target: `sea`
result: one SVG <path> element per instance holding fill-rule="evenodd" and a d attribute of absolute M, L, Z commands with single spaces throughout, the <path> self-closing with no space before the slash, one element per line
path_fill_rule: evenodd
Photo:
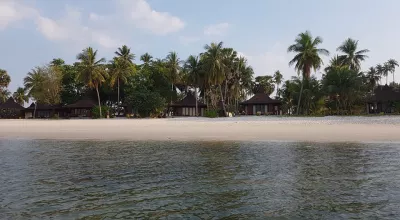
<path fill-rule="evenodd" d="M 341 143 L 251 142 L 173 142 L 89 141 L 58 141 L 44 140 L 2 139 L 0 145 L 0 219 L 400 219 L 400 143 Z"/>

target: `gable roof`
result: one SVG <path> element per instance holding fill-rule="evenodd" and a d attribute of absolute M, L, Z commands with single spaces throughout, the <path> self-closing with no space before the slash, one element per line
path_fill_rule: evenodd
<path fill-rule="evenodd" d="M 169 106 L 173 107 L 196 107 L 196 99 L 192 93 L 188 93 L 183 99 L 174 103 Z M 197 106 L 200 107 L 206 107 L 207 105 L 199 101 L 197 101 Z"/>
<path fill-rule="evenodd" d="M 21 110 L 25 108 L 23 107 L 17 103 L 15 101 L 11 96 L 8 100 L 0 105 L 0 109 L 14 109 Z"/>
<path fill-rule="evenodd" d="M 65 106 L 65 108 L 92 108 L 96 106 L 97 106 L 97 104 L 93 99 L 86 97 L 83 98 L 72 104 Z"/>
<path fill-rule="evenodd" d="M 51 110 L 55 108 L 61 108 L 61 105 L 56 105 L 54 106 L 46 104 L 40 103 L 38 103 L 37 106 L 36 110 Z M 33 110 L 35 109 L 35 105 L 37 104 L 33 103 L 28 107 L 24 109 L 29 110 Z"/>
<path fill-rule="evenodd" d="M 374 91 L 374 93 L 370 99 L 369 99 L 370 101 L 379 102 L 396 101 L 400 101 L 400 92 L 399 90 L 394 88 L 387 85 L 383 86 L 378 86 Z"/>
<path fill-rule="evenodd" d="M 253 96 L 253 97 L 248 100 L 241 103 L 240 103 L 241 105 L 256 104 L 280 104 L 282 103 L 278 100 L 273 99 L 269 97 L 270 96 L 265 93 L 258 93 Z"/>

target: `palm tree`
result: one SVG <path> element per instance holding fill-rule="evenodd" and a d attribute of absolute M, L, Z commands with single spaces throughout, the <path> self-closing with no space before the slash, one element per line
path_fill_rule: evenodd
<path fill-rule="evenodd" d="M 24 103 L 29 101 L 29 97 L 26 94 L 26 90 L 24 88 L 20 87 L 13 93 L 13 97 L 16 102 L 22 106 L 24 105 Z"/>
<path fill-rule="evenodd" d="M 329 64 L 324 70 L 326 72 L 328 72 L 338 67 L 344 66 L 343 65 L 343 63 L 341 61 L 339 56 L 337 55 L 336 55 L 330 59 Z"/>
<path fill-rule="evenodd" d="M 106 81 L 108 74 L 106 70 L 102 64 L 106 61 L 104 58 L 97 60 L 97 50 L 93 50 L 93 48 L 89 47 L 80 52 L 77 56 L 78 64 L 78 75 L 81 81 L 87 85 L 90 88 L 96 89 L 98 101 L 100 118 L 102 118 L 102 114 L 100 98 L 99 91 L 99 86 Z"/>
<path fill-rule="evenodd" d="M 197 56 L 190 55 L 186 61 L 184 65 L 184 69 L 188 74 L 188 83 L 194 86 L 195 88 L 196 109 L 195 112 L 196 116 L 198 116 L 198 104 L 197 89 L 200 85 L 200 66 L 199 57 Z"/>
<path fill-rule="evenodd" d="M 292 52 L 296 53 L 293 59 L 289 63 L 290 66 L 295 65 L 295 68 L 299 74 L 302 73 L 302 81 L 303 81 L 300 92 L 299 97 L 297 110 L 297 114 L 299 114 L 300 102 L 303 90 L 304 79 L 308 80 L 310 77 L 312 69 L 316 70 L 320 69 L 323 64 L 323 62 L 320 55 L 329 55 L 329 51 L 325 49 L 319 48 L 318 47 L 323 41 L 321 37 L 313 38 L 310 32 L 307 31 L 299 34 L 295 40 L 295 44 L 288 47 L 288 52 Z"/>
<path fill-rule="evenodd" d="M 8 86 L 11 81 L 11 79 L 6 70 L 0 69 L 0 90 L 2 86 L 3 87 L 8 87 Z"/>
<path fill-rule="evenodd" d="M 367 70 L 367 75 L 366 75 L 368 82 L 368 83 L 371 87 L 371 91 L 372 90 L 376 87 L 377 83 L 380 79 L 380 76 L 376 68 L 374 67 L 370 67 L 368 71 Z"/>
<path fill-rule="evenodd" d="M 390 68 L 390 71 L 393 75 L 393 84 L 394 86 L 395 79 L 395 75 L 394 75 L 396 67 L 399 67 L 399 65 L 398 61 L 394 60 L 396 59 L 389 59 L 387 62 Z"/>
<path fill-rule="evenodd" d="M 385 69 L 383 65 L 379 64 L 376 66 L 376 69 L 377 73 L 380 77 L 380 81 L 383 75 L 384 77 L 385 75 Z"/>
<path fill-rule="evenodd" d="M 212 43 L 209 45 L 205 45 L 204 50 L 205 48 L 206 52 L 202 54 L 203 58 L 204 66 L 204 71 L 206 71 L 206 76 L 205 76 L 207 84 L 218 85 L 219 87 L 220 93 L 220 97 L 224 113 L 226 114 L 226 111 L 224 103 L 221 85 L 223 82 L 225 78 L 225 67 L 223 61 L 223 42 L 218 42 L 220 43 Z"/>
<path fill-rule="evenodd" d="M 25 91 L 27 92 L 28 97 L 34 98 L 33 99 L 35 103 L 35 107 L 33 117 L 34 119 L 36 115 L 36 108 L 39 101 L 41 101 L 43 94 L 43 84 L 45 79 L 43 71 L 43 69 L 39 67 L 35 67 L 37 68 L 32 69 L 23 80 L 24 82 Z"/>
<path fill-rule="evenodd" d="M 120 94 L 120 82 L 122 79 L 122 82 L 126 83 L 129 76 L 133 74 L 134 70 L 133 59 L 134 61 L 135 56 L 126 45 L 124 45 L 115 52 L 115 54 L 119 57 L 115 57 L 111 63 L 111 79 L 110 83 L 113 87 L 117 81 L 118 98 L 117 105 L 117 113 L 119 116 Z"/>
<path fill-rule="evenodd" d="M 277 70 L 274 75 L 274 80 L 276 84 L 277 88 L 277 96 L 280 97 L 279 86 L 282 82 L 283 77 L 279 70 Z"/>
<path fill-rule="evenodd" d="M 10 97 L 11 93 L 6 89 L 1 89 L 0 92 L 0 103 L 5 102 L 6 102 L 6 100 Z"/>
<path fill-rule="evenodd" d="M 339 58 L 341 61 L 343 65 L 348 65 L 352 70 L 359 71 L 361 67 L 361 61 L 365 61 L 364 60 L 369 57 L 365 54 L 369 52 L 369 50 L 365 49 L 357 51 L 358 41 L 348 38 L 337 48 L 337 51 L 344 53 L 344 55 L 340 55 Z"/>
<path fill-rule="evenodd" d="M 180 67 L 181 61 L 176 52 L 171 52 L 167 55 L 166 60 L 166 64 L 168 71 L 167 76 L 171 83 L 172 92 L 173 90 L 174 92 L 174 88 L 179 78 L 179 74 L 181 70 L 181 65 Z M 172 102 L 172 96 L 171 98 L 171 104 Z"/>
<path fill-rule="evenodd" d="M 385 62 L 380 69 L 382 71 L 382 75 L 386 77 L 386 85 L 388 85 L 388 76 L 390 71 L 391 73 L 392 69 L 389 63 Z"/>
<path fill-rule="evenodd" d="M 152 57 L 153 58 L 150 54 L 147 53 L 143 54 L 140 58 L 140 60 L 146 64 L 148 64 L 152 61 Z"/>

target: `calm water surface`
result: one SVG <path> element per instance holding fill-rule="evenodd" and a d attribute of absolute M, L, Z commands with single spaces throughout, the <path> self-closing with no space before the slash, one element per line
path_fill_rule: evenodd
<path fill-rule="evenodd" d="M 271 219 L 400 219 L 400 144 L 311 144 L 289 143 L 210 143 L 80 142 L 0 140 L 0 219 L 128 219 L 132 218 L 153 219 Z"/>

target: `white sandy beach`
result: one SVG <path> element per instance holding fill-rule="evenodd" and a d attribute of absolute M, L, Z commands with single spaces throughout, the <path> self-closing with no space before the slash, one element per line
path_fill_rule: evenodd
<path fill-rule="evenodd" d="M 400 142 L 400 117 L 358 117 L 304 118 L 243 117 L 241 118 L 225 118 L 217 119 L 195 118 L 153 119 L 122 119 L 82 120 L 0 120 L 0 138 L 13 139 L 17 138 L 28 139 L 107 140 L 150 140 L 165 141 L 169 140 L 178 141 L 305 141 L 328 142 Z"/>

